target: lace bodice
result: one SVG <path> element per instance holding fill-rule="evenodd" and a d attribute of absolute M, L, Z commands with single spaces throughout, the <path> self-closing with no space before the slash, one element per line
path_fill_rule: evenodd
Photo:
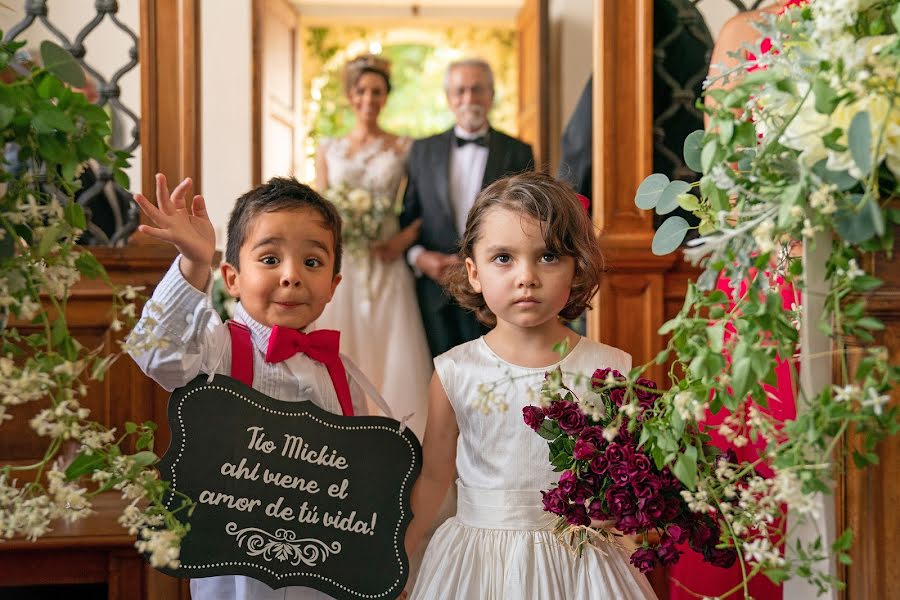
<path fill-rule="evenodd" d="M 395 196 L 405 173 L 407 157 L 411 142 L 411 138 L 400 138 L 390 145 L 382 138 L 372 142 L 349 155 L 350 141 L 348 137 L 327 138 L 320 143 L 326 161 L 329 187 L 335 187 L 344 182 L 352 187 L 365 189 L 374 195 Z"/>

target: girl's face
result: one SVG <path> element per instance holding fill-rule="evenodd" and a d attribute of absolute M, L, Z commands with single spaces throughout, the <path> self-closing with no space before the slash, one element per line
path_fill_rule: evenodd
<path fill-rule="evenodd" d="M 475 291 L 482 294 L 488 306 L 499 320 L 520 328 L 533 328 L 554 320 L 565 307 L 569 299 L 575 273 L 574 257 L 558 255 L 548 250 L 541 234 L 541 223 L 534 218 L 502 207 L 494 207 L 485 214 L 480 227 L 481 235 L 474 245 L 473 257 L 465 260 L 469 280 Z"/>
<path fill-rule="evenodd" d="M 364 73 L 357 81 L 351 90 L 348 97 L 352 108 L 357 118 L 362 122 L 371 123 L 375 122 L 386 102 L 388 93 L 386 81 L 380 75 L 373 73 Z"/>

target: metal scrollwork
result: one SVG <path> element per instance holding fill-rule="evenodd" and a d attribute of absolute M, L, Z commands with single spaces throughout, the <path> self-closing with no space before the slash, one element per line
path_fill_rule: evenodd
<path fill-rule="evenodd" d="M 36 23 L 42 24 L 62 47 L 70 51 L 97 87 L 96 105 L 106 108 L 111 118 L 112 134 L 110 145 L 115 149 L 132 153 L 140 146 L 140 119 L 134 111 L 121 101 L 120 79 L 139 65 L 138 36 L 118 18 L 119 6 L 117 0 L 95 0 L 95 14 L 78 32 L 73 42 L 49 20 L 49 0 L 24 0 L 25 17 L 4 34 L 4 41 L 14 40 Z M 79 243 L 100 246 L 123 246 L 137 227 L 140 216 L 139 211 L 131 199 L 131 192 L 115 183 L 110 170 L 101 165 L 87 164 L 81 176 L 83 188 L 76 194 L 76 201 L 82 205 L 89 218 L 88 226 Z M 108 20 L 132 41 L 126 62 L 108 79 L 87 60 L 88 53 L 86 43 L 90 35 L 104 20 Z M 60 194 L 56 189 L 47 192 Z"/>

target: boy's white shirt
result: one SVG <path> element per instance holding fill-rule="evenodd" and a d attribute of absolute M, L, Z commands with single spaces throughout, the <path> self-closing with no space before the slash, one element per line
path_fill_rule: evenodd
<path fill-rule="evenodd" d="M 131 335 L 136 336 L 152 335 L 156 339 L 166 340 L 165 347 L 152 349 L 132 356 L 143 372 L 169 391 L 185 385 L 201 373 L 231 375 L 231 341 L 228 329 L 213 308 L 209 295 L 193 287 L 181 274 L 178 257 L 160 282 Z M 237 302 L 234 319 L 249 327 L 254 351 L 254 389 L 276 399 L 286 401 L 312 401 L 321 408 L 340 415 L 341 409 L 326 366 L 300 353 L 280 363 L 266 363 L 264 359 L 271 329 L 257 322 Z M 290 600 L 325 599 L 330 597 L 316 590 L 302 587 L 293 587 L 274 590 L 254 579 L 240 576 L 223 576 L 191 580 L 192 597 L 196 599 L 261 600 Z M 353 378 L 348 377 L 354 413 L 359 416 L 368 414 L 365 394 Z M 159 314 L 152 311 L 153 302 L 161 307 Z M 359 370 L 352 367 L 347 372 Z M 311 326 L 304 331 L 315 329 Z"/>

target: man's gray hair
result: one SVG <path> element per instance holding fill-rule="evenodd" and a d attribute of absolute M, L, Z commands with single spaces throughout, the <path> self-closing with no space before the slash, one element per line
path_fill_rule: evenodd
<path fill-rule="evenodd" d="M 461 67 L 474 67 L 481 68 L 487 75 L 489 87 L 492 93 L 494 92 L 494 77 L 492 69 L 489 63 L 483 59 L 479 58 L 467 58 L 451 62 L 446 69 L 444 80 L 444 86 L 445 92 L 449 92 L 450 82 L 450 73 L 455 69 Z"/>

